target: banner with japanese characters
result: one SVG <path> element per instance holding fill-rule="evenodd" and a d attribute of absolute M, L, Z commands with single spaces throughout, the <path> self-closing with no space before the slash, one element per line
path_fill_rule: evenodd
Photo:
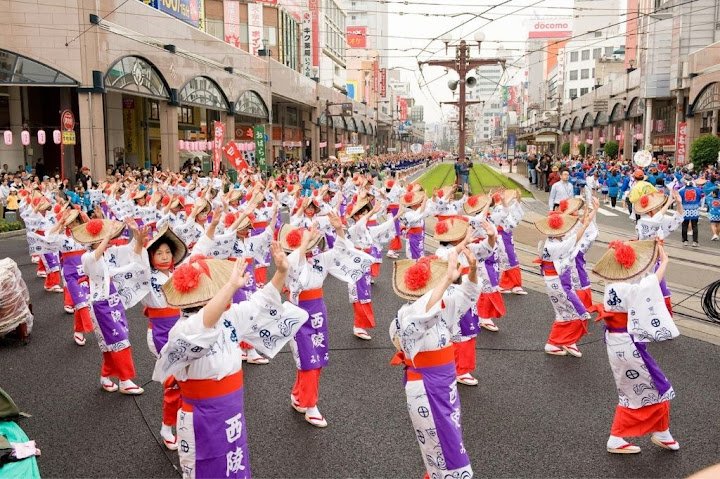
<path fill-rule="evenodd" d="M 263 5 L 259 3 L 250 3 L 247 5 L 248 9 L 248 28 L 249 52 L 255 56 L 259 55 L 259 50 L 263 49 Z"/>
<path fill-rule="evenodd" d="M 255 153 L 256 163 L 259 168 L 264 169 L 266 168 L 266 151 L 265 130 L 264 126 L 258 125 L 253 128 L 254 134 L 255 149 Z"/>

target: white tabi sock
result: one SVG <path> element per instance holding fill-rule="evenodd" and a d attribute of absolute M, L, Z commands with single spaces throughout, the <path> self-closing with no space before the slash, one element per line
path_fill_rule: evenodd
<path fill-rule="evenodd" d="M 160 433 L 162 438 L 169 441 L 174 441 L 175 439 L 175 434 L 173 433 L 172 426 L 166 425 L 167 424 L 162 424 Z"/>
<path fill-rule="evenodd" d="M 614 449 L 620 448 L 622 446 L 628 443 L 624 438 L 616 436 L 610 435 L 607 444 L 607 448 Z"/>
<path fill-rule="evenodd" d="M 132 380 L 122 380 L 124 381 L 120 381 L 120 388 L 125 389 L 135 388 L 138 387 Z"/>
<path fill-rule="evenodd" d="M 306 414 L 308 417 L 312 417 L 321 418 L 322 416 L 317 406 L 315 406 L 307 408 Z"/>
<path fill-rule="evenodd" d="M 669 429 L 667 430 L 653 433 L 652 435 L 659 440 L 663 442 L 672 442 L 675 440 L 674 439 L 670 433 Z"/>

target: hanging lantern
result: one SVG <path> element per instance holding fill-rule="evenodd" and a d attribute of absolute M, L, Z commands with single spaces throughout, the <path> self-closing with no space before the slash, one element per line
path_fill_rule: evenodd
<path fill-rule="evenodd" d="M 256 147 L 255 143 L 249 143 L 248 146 L 249 147 L 248 150 L 251 151 L 255 151 L 255 145 Z"/>
<path fill-rule="evenodd" d="M 60 130 L 54 130 L 53 133 L 53 140 L 54 144 L 58 145 L 61 144 L 62 136 Z"/>
<path fill-rule="evenodd" d="M 4 137 L 4 141 L 5 145 L 9 146 L 12 145 L 13 136 L 11 131 L 9 130 L 5 130 L 3 135 Z"/>
<path fill-rule="evenodd" d="M 38 144 L 43 145 L 46 143 L 46 134 L 44 130 L 39 130 L 37 133 L 37 138 Z"/>
<path fill-rule="evenodd" d="M 183 150 L 185 145 L 184 144 L 184 140 L 178 140 L 177 147 L 179 151 Z"/>
<path fill-rule="evenodd" d="M 24 129 L 21 133 L 21 142 L 23 146 L 27 146 L 30 145 L 30 135 L 29 131 L 25 130 Z"/>

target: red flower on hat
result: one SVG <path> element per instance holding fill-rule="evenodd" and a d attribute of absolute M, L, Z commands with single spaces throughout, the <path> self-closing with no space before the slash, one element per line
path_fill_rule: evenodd
<path fill-rule="evenodd" d="M 32 200 L 33 207 L 34 206 L 38 206 L 40 202 L 40 197 L 37 197 Z"/>
<path fill-rule="evenodd" d="M 85 227 L 87 232 L 93 237 L 98 235 L 102 232 L 103 226 L 103 221 L 99 219 L 93 219 L 86 223 Z"/>
<path fill-rule="evenodd" d="M 248 202 L 252 199 L 252 193 L 247 193 L 245 197 L 245 201 L 249 201 Z"/>
<path fill-rule="evenodd" d="M 164 196 L 161 201 L 162 206 L 167 206 L 170 202 L 170 197 L 168 196 Z"/>
<path fill-rule="evenodd" d="M 22 197 L 24 197 L 28 195 L 28 191 L 23 189 L 22 188 L 19 192 L 19 195 Z"/>
<path fill-rule="evenodd" d="M 492 197 L 494 203 L 499 203 L 502 201 L 502 197 L 500 193 L 494 193 Z"/>
<path fill-rule="evenodd" d="M 53 212 L 56 214 L 60 213 L 61 209 L 61 205 L 60 204 L 56 204 L 53 208 Z"/>
<path fill-rule="evenodd" d="M 548 224 L 551 229 L 557 230 L 563 227 L 564 223 L 564 220 L 562 216 L 558 214 L 550 215 L 548 219 Z"/>
<path fill-rule="evenodd" d="M 234 224 L 237 218 L 235 214 L 231 212 L 230 212 L 225 215 L 224 220 L 224 225 L 227 229 L 228 228 L 233 224 Z"/>
<path fill-rule="evenodd" d="M 448 222 L 446 221 L 439 221 L 435 226 L 435 232 L 438 234 L 444 234 L 448 232 L 449 228 Z"/>
<path fill-rule="evenodd" d="M 394 187 L 395 183 L 395 181 L 393 180 L 388 180 L 386 184 L 387 189 L 388 188 L 390 188 Z"/>
<path fill-rule="evenodd" d="M 639 202 L 641 207 L 645 208 L 648 206 L 649 202 L 650 199 L 648 195 L 643 195 L 640 199 L 640 201 Z"/>
<path fill-rule="evenodd" d="M 636 260 L 636 254 L 634 249 L 630 246 L 621 241 L 617 240 L 611 242 L 609 246 L 615 250 L 614 256 L 616 261 L 621 265 L 627 269 L 631 268 L 634 264 Z"/>
<path fill-rule="evenodd" d="M 406 191 L 411 192 L 413 190 L 414 186 L 413 184 L 407 184 L 406 187 Z"/>
<path fill-rule="evenodd" d="M 425 287 L 428 283 L 431 277 L 430 262 L 428 258 L 421 258 L 413 265 L 405 271 L 403 280 L 406 287 L 412 291 L 416 291 Z"/>
<path fill-rule="evenodd" d="M 468 200 L 468 204 L 472 207 L 478 206 L 477 205 L 479 200 L 477 196 L 471 196 Z"/>
<path fill-rule="evenodd" d="M 303 228 L 296 228 L 287 234 L 286 239 L 287 244 L 291 248 L 295 248 L 299 247 L 302 241 L 303 235 Z"/>
<path fill-rule="evenodd" d="M 177 268 L 172 275 L 172 283 L 174 288 L 181 293 L 187 293 L 197 288 L 200 282 L 200 277 L 203 273 L 203 269 L 194 267 L 195 263 L 191 262 L 182 265 Z M 207 265 L 203 263 L 204 264 L 207 270 Z"/>
<path fill-rule="evenodd" d="M 443 190 L 439 190 L 438 192 L 437 190 L 437 194 L 438 198 L 443 198 L 444 194 L 444 191 Z"/>
<path fill-rule="evenodd" d="M 411 203 L 414 198 L 414 194 L 412 192 L 408 192 L 403 196 L 403 200 L 407 203 Z"/>
<path fill-rule="evenodd" d="M 569 201 L 566 199 L 559 201 L 559 211 L 564 212 L 568 209 L 569 205 Z"/>

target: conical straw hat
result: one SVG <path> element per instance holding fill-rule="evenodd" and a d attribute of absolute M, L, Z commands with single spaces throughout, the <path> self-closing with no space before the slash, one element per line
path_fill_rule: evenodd
<path fill-rule="evenodd" d="M 120 235 L 124 228 L 124 224 L 118 221 L 103 219 L 94 219 L 86 223 L 74 227 L 71 231 L 73 238 L 78 242 L 82 244 L 94 244 L 102 242 L 107 237 L 112 239 Z"/>
<path fill-rule="evenodd" d="M 448 262 L 437 259 L 437 257 L 424 257 L 416 261 L 409 259 L 398 260 L 394 262 L 393 271 L 393 287 L 396 294 L 402 298 L 409 300 L 416 300 L 432 289 L 446 276 L 448 267 Z"/>
<path fill-rule="evenodd" d="M 610 247 L 596 264 L 592 271 L 599 276 L 609 281 L 622 281 L 631 279 L 643 273 L 656 264 L 659 251 L 655 240 L 644 240 L 640 241 L 614 241 L 610 243 Z"/>
<path fill-rule="evenodd" d="M 669 198 L 662 191 L 653 193 L 642 195 L 634 205 L 635 213 L 638 214 L 644 214 L 663 207 Z"/>
<path fill-rule="evenodd" d="M 469 197 L 463 205 L 463 209 L 466 214 L 471 215 L 475 215 L 484 209 L 487 204 L 489 203 L 490 199 L 488 195 L 480 194 Z"/>
<path fill-rule="evenodd" d="M 175 251 L 173 255 L 173 264 L 176 266 L 181 263 L 186 256 L 188 252 L 187 246 L 185 244 L 173 231 L 166 223 L 147 244 L 146 249 L 150 249 L 152 245 L 163 239 L 173 244 Z"/>
<path fill-rule="evenodd" d="M 216 259 L 198 258 L 191 258 L 190 260 L 176 269 L 169 280 L 163 285 L 162 290 L 169 306 L 184 309 L 202 306 L 215 296 L 230 279 L 234 266 L 233 261 Z"/>
<path fill-rule="evenodd" d="M 535 221 L 534 225 L 543 234 L 550 237 L 562 237 L 574 227 L 578 221 L 578 217 L 556 213 L 552 212 L 546 217 Z"/>
<path fill-rule="evenodd" d="M 578 197 L 574 197 L 564 200 L 560 201 L 558 209 L 559 212 L 566 215 L 570 215 L 576 212 L 582 208 L 585 203 L 583 199 Z"/>
<path fill-rule="evenodd" d="M 427 197 L 423 191 L 415 191 L 413 192 L 407 192 L 400 197 L 400 203 L 404 206 L 409 207 L 417 205 L 421 203 Z"/>
<path fill-rule="evenodd" d="M 437 222 L 431 232 L 432 236 L 439 242 L 449 242 L 460 241 L 467 235 L 468 223 L 457 216 L 456 218 L 451 218 Z"/>
<path fill-rule="evenodd" d="M 299 247 L 301 241 L 303 236 L 307 230 L 306 228 L 298 227 L 297 228 L 287 224 L 283 224 L 278 237 L 280 245 L 286 253 L 290 253 Z M 308 251 L 314 249 L 319 244 L 324 241 L 324 235 L 320 234 L 318 238 L 308 246 Z"/>

